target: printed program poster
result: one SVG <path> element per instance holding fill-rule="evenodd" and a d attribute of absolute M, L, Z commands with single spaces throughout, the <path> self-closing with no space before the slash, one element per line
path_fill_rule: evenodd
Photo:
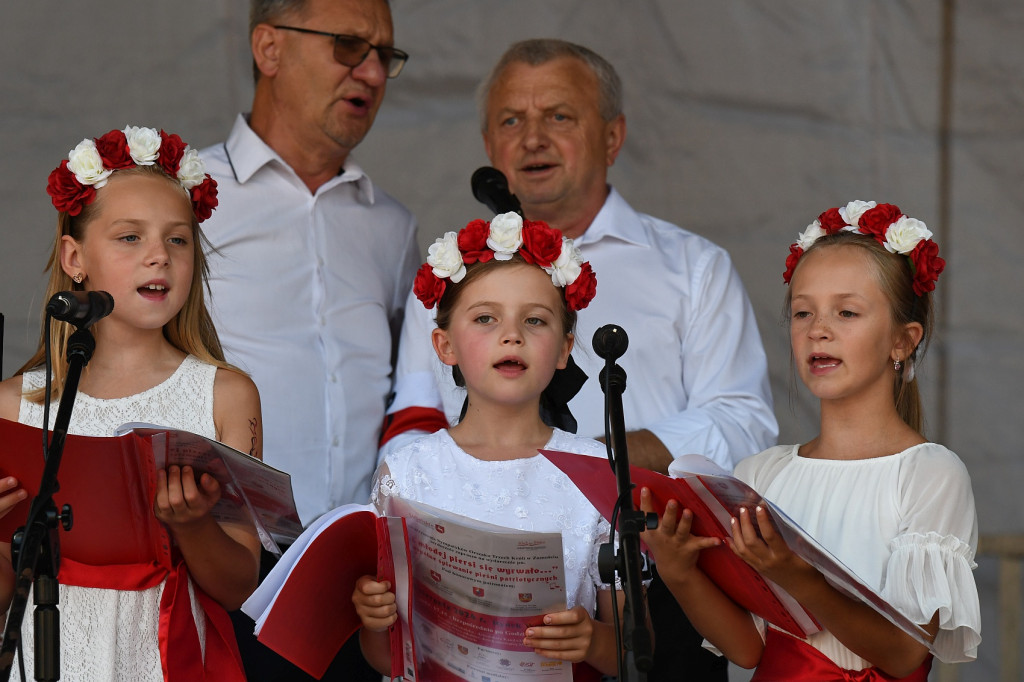
<path fill-rule="evenodd" d="M 405 661 L 406 680 L 416 670 L 420 679 L 443 682 L 462 680 L 493 682 L 538 678 L 553 681 L 572 680 L 572 664 L 541 657 L 522 644 L 525 629 L 541 623 L 543 614 L 566 609 L 564 566 L 560 533 L 523 532 L 474 521 L 420 504 L 391 498 L 386 514 L 405 517 L 411 558 L 412 620 L 414 647 L 406 647 L 406 655 L 415 655 L 416 667 Z"/>

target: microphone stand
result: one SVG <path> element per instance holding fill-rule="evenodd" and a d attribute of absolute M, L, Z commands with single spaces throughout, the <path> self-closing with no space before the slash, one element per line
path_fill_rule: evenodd
<path fill-rule="evenodd" d="M 657 517 L 635 509 L 632 500 L 632 484 L 630 478 L 622 402 L 622 395 L 626 386 L 626 373 L 615 361 L 625 350 L 625 332 L 617 327 L 610 330 L 620 332 L 622 340 L 618 348 L 603 348 L 596 338 L 611 326 L 600 329 L 595 337 L 594 349 L 605 361 L 605 368 L 600 371 L 600 383 L 605 395 L 607 426 L 610 433 L 606 435 L 614 453 L 612 465 L 617 481 L 619 520 L 618 524 L 619 546 L 617 555 L 612 542 L 600 546 L 598 568 L 603 581 L 613 583 L 616 572 L 621 578 L 625 600 L 623 615 L 624 624 L 622 638 L 626 654 L 625 665 L 619 676 L 620 682 L 646 682 L 646 673 L 653 665 L 652 637 L 647 624 L 647 612 L 642 586 L 643 577 L 639 533 L 648 528 L 656 527 Z"/>
<path fill-rule="evenodd" d="M 95 338 L 87 328 L 80 328 L 69 337 L 67 351 L 68 373 L 57 411 L 38 493 L 32 502 L 25 526 L 17 531 L 12 542 L 12 562 L 15 567 L 16 579 L 15 590 L 0 647 L 0 678 L 9 680 L 16 650 L 20 643 L 21 630 L 29 589 L 33 588 L 36 607 L 34 614 L 35 680 L 56 681 L 60 676 L 59 624 L 59 588 L 57 578 L 60 562 L 58 523 L 66 530 L 70 530 L 73 522 L 70 505 L 64 505 L 59 514 L 52 497 L 59 489 L 57 477 L 74 401 L 82 371 L 95 349 Z"/>

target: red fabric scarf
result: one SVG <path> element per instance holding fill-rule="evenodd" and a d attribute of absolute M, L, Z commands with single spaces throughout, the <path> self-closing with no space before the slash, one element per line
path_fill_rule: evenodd
<path fill-rule="evenodd" d="M 219 682 L 245 682 L 245 676 L 230 617 L 220 605 L 196 586 L 194 590 L 206 616 L 205 666 L 192 612 L 188 586 L 188 574 L 184 562 L 179 559 L 171 570 L 157 563 L 108 566 L 95 566 L 79 563 L 65 557 L 61 561 L 59 579 L 63 584 L 94 588 L 139 591 L 159 585 L 166 576 L 167 581 L 161 599 L 158 635 L 163 675 L 166 682 L 193 682 L 201 680 L 215 680 Z"/>
<path fill-rule="evenodd" d="M 856 671 L 843 669 L 817 649 L 804 641 L 769 627 L 767 631 L 764 653 L 750 682 L 926 682 L 933 658 L 929 654 L 920 667 L 907 677 L 895 678 L 874 667 Z"/>

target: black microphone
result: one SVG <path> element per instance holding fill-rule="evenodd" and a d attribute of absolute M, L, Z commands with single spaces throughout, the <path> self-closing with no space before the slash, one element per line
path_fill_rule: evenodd
<path fill-rule="evenodd" d="M 592 343 L 594 350 L 602 359 L 614 361 L 624 354 L 628 346 L 628 337 L 624 329 L 614 324 L 610 324 L 601 327 L 595 332 Z"/>
<path fill-rule="evenodd" d="M 108 292 L 102 291 L 63 291 L 57 293 L 51 298 L 46 307 L 46 311 L 53 319 L 68 322 L 80 329 L 85 329 L 112 312 L 114 305 L 114 300 Z"/>
<path fill-rule="evenodd" d="M 505 174 L 493 167 L 485 166 L 477 169 L 471 177 L 471 185 L 473 196 L 480 202 L 484 204 L 496 214 L 514 212 L 522 216 L 522 209 L 519 201 L 515 195 L 510 192 Z"/>

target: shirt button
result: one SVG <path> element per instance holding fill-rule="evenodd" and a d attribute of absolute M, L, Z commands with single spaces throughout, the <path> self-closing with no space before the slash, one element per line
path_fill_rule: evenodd
<path fill-rule="evenodd" d="M 334 437 L 332 441 L 332 446 L 337 447 L 339 444 L 339 439 L 336 437 Z"/>

